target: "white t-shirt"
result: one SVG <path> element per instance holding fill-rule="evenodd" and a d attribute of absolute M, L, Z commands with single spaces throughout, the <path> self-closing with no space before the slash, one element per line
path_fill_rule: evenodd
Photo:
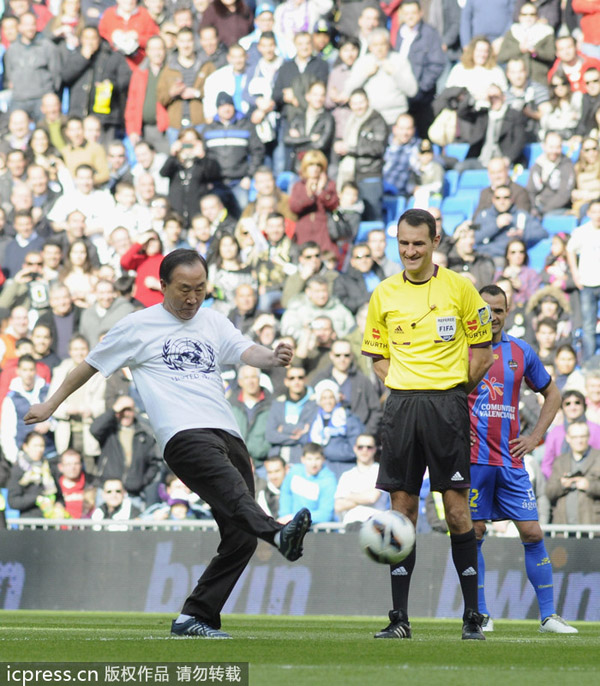
<path fill-rule="evenodd" d="M 579 258 L 578 266 L 581 283 L 585 286 L 590 287 L 595 287 L 600 285 L 600 229 L 594 228 L 592 221 L 588 222 L 574 229 L 567 245 L 567 249 L 571 252 L 577 254 Z"/>
<path fill-rule="evenodd" d="M 347 498 L 353 493 L 360 493 L 375 488 L 379 471 L 379 463 L 374 463 L 367 468 L 363 468 L 359 469 L 357 466 L 341 474 L 339 480 L 335 494 L 335 498 Z M 343 513 L 342 518 L 343 524 L 348 524 L 352 522 L 363 522 L 370 518 L 376 511 L 375 507 L 364 505 L 358 505 Z"/>
<path fill-rule="evenodd" d="M 161 304 L 127 315 L 113 327 L 87 357 L 86 361 L 106 377 L 123 367 L 129 367 L 159 444 L 163 450 L 169 440 L 180 431 L 198 428 L 222 429 L 241 438 L 240 432 L 230 406 L 225 397 L 219 364 L 238 364 L 243 352 L 253 345 L 225 316 L 209 308 L 201 308 L 192 320 L 184 321 L 169 313 Z"/>

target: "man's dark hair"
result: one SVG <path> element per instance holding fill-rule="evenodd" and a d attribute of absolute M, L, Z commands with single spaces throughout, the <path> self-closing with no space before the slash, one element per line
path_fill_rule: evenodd
<path fill-rule="evenodd" d="M 503 189 L 508 190 L 511 194 L 512 196 L 512 190 L 509 184 L 503 184 L 494 188 L 494 192 L 498 190 Z"/>
<path fill-rule="evenodd" d="M 66 119 L 65 126 L 65 127 L 71 122 L 73 121 L 78 122 L 83 125 L 83 119 L 80 117 L 75 115 L 71 115 Z"/>
<path fill-rule="evenodd" d="M 356 37 L 344 35 L 340 38 L 338 46 L 338 50 L 342 48 L 345 44 L 352 44 L 356 49 L 360 51 L 360 45 L 359 41 Z"/>
<path fill-rule="evenodd" d="M 182 216 L 176 212 L 172 211 L 165 216 L 164 222 L 165 226 L 167 222 L 174 222 L 180 225 L 182 229 L 184 226 L 184 220 Z"/>
<path fill-rule="evenodd" d="M 417 5 L 420 10 L 421 8 L 421 4 L 419 0 L 404 0 L 403 5 L 404 6 L 413 5 Z"/>
<path fill-rule="evenodd" d="M 409 226 L 416 227 L 426 224 L 428 228 L 429 238 L 433 241 L 436 235 L 436 219 L 428 211 L 420 209 L 409 209 L 404 212 L 398 221 L 398 228 L 401 222 L 405 221 Z"/>
<path fill-rule="evenodd" d="M 197 263 L 201 263 L 204 269 L 206 274 L 208 274 L 208 269 L 206 261 L 201 255 L 194 250 L 190 249 L 176 249 L 168 254 L 161 262 L 159 270 L 159 277 L 165 284 L 169 284 L 174 270 L 181 265 L 186 265 L 191 266 Z"/>
<path fill-rule="evenodd" d="M 270 455 L 272 456 L 268 456 L 264 459 L 264 463 L 269 462 L 278 462 L 282 465 L 281 466 L 285 468 L 286 464 L 285 460 L 279 455 Z"/>
<path fill-rule="evenodd" d="M 30 338 L 26 337 L 22 337 L 16 341 L 15 346 L 17 349 L 23 345 L 32 345 L 32 342 Z"/>
<path fill-rule="evenodd" d="M 307 241 L 303 243 L 302 243 L 300 247 L 300 255 L 302 255 L 308 250 L 320 249 L 320 248 L 319 244 L 314 241 Z"/>
<path fill-rule="evenodd" d="M 302 452 L 302 456 L 309 454 L 318 454 L 324 457 L 324 452 L 322 446 L 314 442 L 307 442 L 303 447 Z"/>
<path fill-rule="evenodd" d="M 269 213 L 267 217 L 267 221 L 271 220 L 272 219 L 276 219 L 285 221 L 285 216 L 280 213 L 275 211 L 270 213 Z"/>
<path fill-rule="evenodd" d="M 122 275 L 115 280 L 114 283 L 115 290 L 117 291 L 120 296 L 128 296 L 132 294 L 135 281 L 135 277 L 127 275 Z"/>
<path fill-rule="evenodd" d="M 357 88 L 352 91 L 350 95 L 350 99 L 355 95 L 363 95 L 368 101 L 369 99 L 368 95 L 364 89 L 365 88 Z"/>
<path fill-rule="evenodd" d="M 273 31 L 266 31 L 261 34 L 261 35 L 258 42 L 259 42 L 264 39 L 267 39 L 276 40 L 275 35 Z"/>
<path fill-rule="evenodd" d="M 501 295 L 503 296 L 506 308 L 508 306 L 508 302 L 506 294 L 504 290 L 495 284 L 490 284 L 482 287 L 479 291 L 480 295 L 488 294 L 493 297 Z"/>
<path fill-rule="evenodd" d="M 56 240 L 51 239 L 46 241 L 45 242 L 42 249 L 49 246 L 50 247 L 56 247 L 60 249 L 62 252 L 62 245 Z"/>
<path fill-rule="evenodd" d="M 77 176 L 80 171 L 83 170 L 90 171 L 93 175 L 94 171 L 94 170 L 92 166 L 88 164 L 81 164 L 76 167 L 75 172 L 75 176 Z"/>
<path fill-rule="evenodd" d="M 185 34 L 190 34 L 194 37 L 194 31 L 189 27 L 183 27 L 177 31 L 177 37 L 178 37 Z"/>
<path fill-rule="evenodd" d="M 18 210 L 14 212 L 14 218 L 13 220 L 18 218 L 19 217 L 26 217 L 32 220 L 33 221 L 31 210 L 21 209 L 23 210 Z"/>
<path fill-rule="evenodd" d="M 558 356 L 561 352 L 566 351 L 572 354 L 575 358 L 577 357 L 576 352 L 572 345 L 568 343 L 563 343 L 557 348 L 555 356 Z"/>
<path fill-rule="evenodd" d="M 27 362 L 30 363 L 36 364 L 36 362 L 33 356 L 29 354 L 25 354 L 18 358 L 17 367 L 21 367 L 23 363 Z"/>
<path fill-rule="evenodd" d="M 555 332 L 557 332 L 557 321 L 549 317 L 545 317 L 537 321 L 535 329 L 536 334 L 542 326 L 546 326 L 551 329 Z"/>

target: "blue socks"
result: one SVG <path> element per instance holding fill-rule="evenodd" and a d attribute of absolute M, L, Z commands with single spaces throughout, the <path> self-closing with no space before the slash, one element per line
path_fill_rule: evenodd
<path fill-rule="evenodd" d="M 527 576 L 535 591 L 539 606 L 542 621 L 549 616 L 555 613 L 554 599 L 553 594 L 553 579 L 552 566 L 543 540 L 535 543 L 523 543 L 525 552 L 525 564 Z"/>

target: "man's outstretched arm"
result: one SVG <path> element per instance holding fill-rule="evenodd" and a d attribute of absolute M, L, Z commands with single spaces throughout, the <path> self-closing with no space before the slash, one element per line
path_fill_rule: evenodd
<path fill-rule="evenodd" d="M 74 369 L 70 372 L 55 393 L 43 403 L 32 405 L 24 418 L 25 423 L 29 425 L 38 423 L 46 420 L 55 412 L 59 405 L 71 395 L 75 391 L 85 384 L 98 370 L 91 366 L 87 362 L 83 361 Z"/>

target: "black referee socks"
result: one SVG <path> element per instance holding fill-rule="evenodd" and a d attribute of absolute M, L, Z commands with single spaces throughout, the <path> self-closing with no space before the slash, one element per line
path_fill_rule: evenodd
<path fill-rule="evenodd" d="M 452 555 L 453 560 L 459 579 L 464 601 L 465 609 L 477 610 L 478 604 L 478 583 L 477 544 L 474 529 L 472 529 L 465 534 L 450 534 Z"/>

